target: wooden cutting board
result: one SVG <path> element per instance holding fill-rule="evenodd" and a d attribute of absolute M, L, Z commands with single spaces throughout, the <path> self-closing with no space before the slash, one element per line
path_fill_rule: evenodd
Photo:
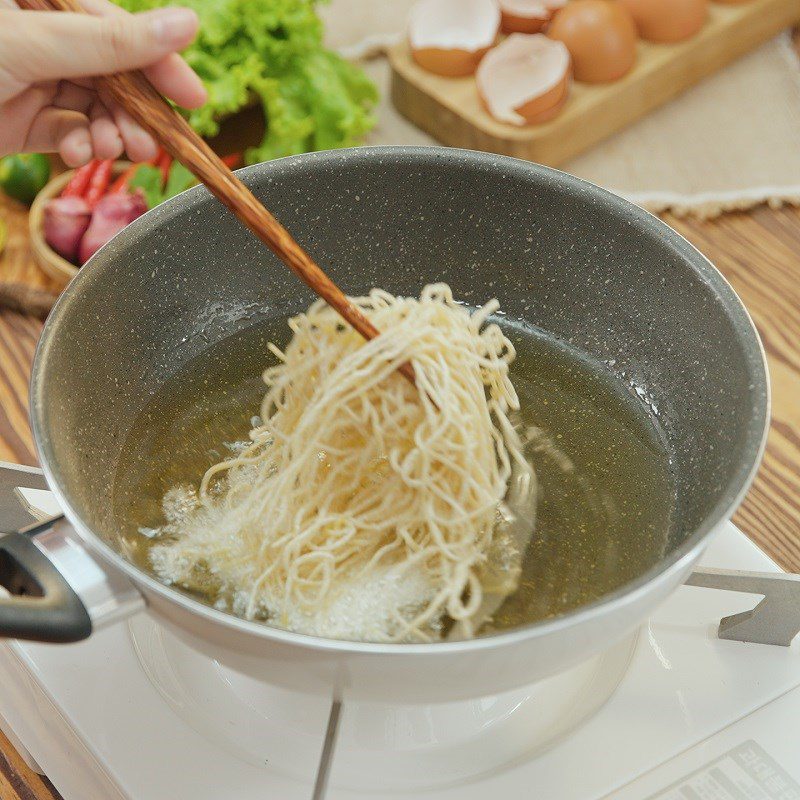
<path fill-rule="evenodd" d="M 687 41 L 672 45 L 660 45 L 639 41 L 637 66 L 620 81 L 605 85 L 574 84 L 567 105 L 558 117 L 543 125 L 519 127 L 495 121 L 482 107 L 473 78 L 445 78 L 425 71 L 414 62 L 406 41 L 393 47 L 389 54 L 392 71 L 392 99 L 399 111 L 411 121 L 446 145 L 500 153 L 556 166 L 571 158 L 659 106 L 743 54 L 753 49 L 785 28 L 800 21 L 800 0 L 750 0 L 741 5 L 711 4 L 709 20 L 701 32 Z M 743 97 L 742 111 L 747 114 L 753 101 Z"/>

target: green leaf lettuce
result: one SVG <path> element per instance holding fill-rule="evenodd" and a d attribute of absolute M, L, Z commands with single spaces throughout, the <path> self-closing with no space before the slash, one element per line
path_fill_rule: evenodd
<path fill-rule="evenodd" d="M 359 144 L 374 122 L 370 113 L 377 99 L 376 89 L 360 68 L 323 47 L 323 26 L 315 11 L 316 0 L 182 0 L 181 4 L 196 9 L 201 21 L 199 37 L 183 54 L 204 82 L 209 94 L 209 101 L 203 108 L 188 112 L 189 123 L 203 136 L 214 136 L 221 120 L 246 106 L 256 98 L 264 109 L 266 128 L 262 142 L 244 155 L 248 163 L 309 151 L 351 146 Z M 170 4 L 172 0 L 119 0 L 120 5 L 131 11 L 142 11 Z"/>

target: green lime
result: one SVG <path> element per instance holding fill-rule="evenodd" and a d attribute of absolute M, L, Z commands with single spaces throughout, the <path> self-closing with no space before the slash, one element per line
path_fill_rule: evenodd
<path fill-rule="evenodd" d="M 50 163 L 48 158 L 41 154 L 16 154 L 0 159 L 0 186 L 6 194 L 26 204 L 30 204 L 39 192 L 48 182 L 50 175 Z"/>

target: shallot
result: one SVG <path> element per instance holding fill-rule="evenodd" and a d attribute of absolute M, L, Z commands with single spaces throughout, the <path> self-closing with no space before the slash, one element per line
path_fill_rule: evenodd
<path fill-rule="evenodd" d="M 83 264 L 114 236 L 131 222 L 146 212 L 147 208 L 144 198 L 138 192 L 134 194 L 126 193 L 107 194 L 95 206 L 90 224 L 80 243 L 79 251 L 80 263 Z"/>
<path fill-rule="evenodd" d="M 87 203 L 83 198 L 75 196 L 67 196 L 52 199 L 47 202 L 44 209 L 44 233 L 46 241 L 51 248 L 67 260 L 75 262 L 78 256 L 79 246 L 84 235 L 89 227 L 92 216 L 92 211 Z"/>

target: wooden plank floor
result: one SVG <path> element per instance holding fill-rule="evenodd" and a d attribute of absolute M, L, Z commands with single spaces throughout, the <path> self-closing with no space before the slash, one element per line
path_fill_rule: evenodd
<path fill-rule="evenodd" d="M 733 520 L 785 569 L 800 572 L 800 268 L 797 255 L 800 251 L 800 210 L 791 208 L 776 210 L 762 207 L 750 212 L 730 214 L 708 222 L 665 216 L 665 220 L 707 254 L 732 283 L 747 304 L 764 339 L 772 375 L 773 419 L 765 460 L 754 485 Z M 0 317 L 0 459 L 35 465 L 35 452 L 27 419 L 29 368 L 42 323 L 11 312 L 1 312 Z M 6 254 L 0 258 L 0 280 L 15 280 L 52 288 L 51 282 L 36 269 L 28 252 L 24 210 L 6 200 L 0 200 L 0 214 L 10 223 L 10 236 Z M 31 772 L 4 737 L 0 736 L 0 800 L 58 800 L 58 794 L 49 782 Z"/>
<path fill-rule="evenodd" d="M 752 212 L 726 215 L 714 221 L 678 220 L 666 217 L 666 221 L 682 233 L 714 262 L 740 294 L 753 317 L 767 350 L 773 396 L 772 421 L 765 458 L 754 484 L 734 519 L 737 525 L 786 570 L 800 572 L 800 263 L 800 210 L 789 208 L 776 211 L 761 207 Z"/>
<path fill-rule="evenodd" d="M 40 776 L 29 768 L 4 735 L 0 731 L 0 800 L 63 800 L 59 793 L 46 777 Z"/>

